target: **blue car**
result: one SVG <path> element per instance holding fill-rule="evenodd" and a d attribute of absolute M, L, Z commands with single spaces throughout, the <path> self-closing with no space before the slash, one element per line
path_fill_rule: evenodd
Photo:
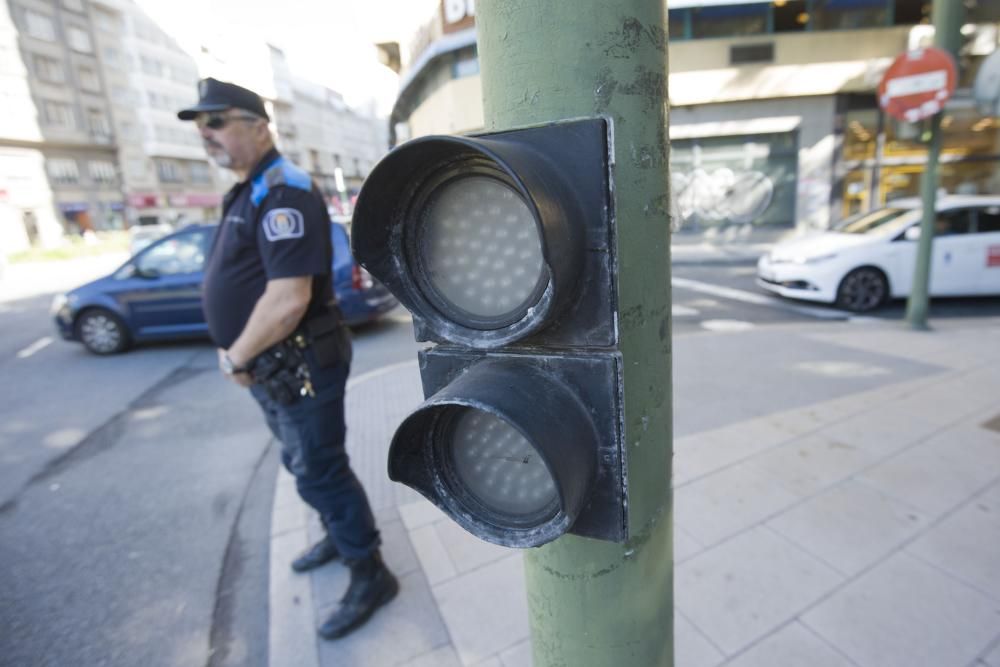
<path fill-rule="evenodd" d="M 194 224 L 154 242 L 136 254 L 111 274 L 56 297 L 52 309 L 58 331 L 64 339 L 83 343 L 88 350 L 100 356 L 125 351 L 132 343 L 207 337 L 207 325 L 203 314 L 201 289 L 204 263 L 217 229 L 216 225 Z M 397 305 L 395 298 L 354 261 L 350 251 L 348 233 L 343 225 L 331 221 L 331 235 L 334 253 L 332 272 L 334 290 L 347 324 L 354 326 L 374 320 Z"/>

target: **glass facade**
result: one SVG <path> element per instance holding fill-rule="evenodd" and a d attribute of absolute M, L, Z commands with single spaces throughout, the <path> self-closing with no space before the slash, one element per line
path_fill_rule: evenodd
<path fill-rule="evenodd" d="M 677 229 L 693 230 L 731 225 L 778 226 L 792 226 L 795 221 L 797 166 L 797 133 L 786 133 L 676 140 L 671 142 L 671 181 L 674 224 Z"/>
<path fill-rule="evenodd" d="M 902 25 L 911 25 L 930 22 L 930 0 L 773 0 L 768 2 L 698 7 L 684 7 L 669 10 L 669 35 L 671 40 L 730 37 L 801 31 L 856 30 Z M 1000 22 L 1000 3 L 996 0 L 949 0 L 963 3 L 965 7 L 964 23 L 979 23 Z"/>
<path fill-rule="evenodd" d="M 898 122 L 877 109 L 872 98 L 871 108 L 850 110 L 845 113 L 842 158 L 843 217 L 873 208 L 902 197 L 919 196 L 921 178 L 927 158 L 927 145 L 922 141 L 926 126 Z M 961 105 L 956 108 L 947 108 L 942 121 L 942 154 L 939 169 L 940 188 L 951 194 L 987 194 L 1000 192 L 1000 120 L 982 115 L 970 104 Z"/>

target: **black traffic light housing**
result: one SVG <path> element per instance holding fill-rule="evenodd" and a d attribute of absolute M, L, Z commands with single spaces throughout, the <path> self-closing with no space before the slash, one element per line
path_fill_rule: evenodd
<path fill-rule="evenodd" d="M 356 259 L 412 312 L 417 340 L 441 343 L 419 354 L 425 401 L 399 426 L 389 450 L 389 477 L 416 489 L 469 531 L 483 539 L 510 547 L 538 546 L 567 533 L 620 542 L 628 538 L 623 437 L 622 372 L 617 329 L 614 236 L 609 159 L 610 133 L 606 119 L 587 119 L 470 137 L 434 136 L 413 140 L 395 149 L 374 168 L 360 194 L 352 221 L 352 248 Z"/>
<path fill-rule="evenodd" d="M 456 343 L 481 349 L 499 347 L 515 342 L 530 344 L 529 336 L 545 328 L 544 345 L 614 346 L 617 341 L 614 318 L 613 253 L 609 231 L 609 189 L 606 121 L 602 119 L 562 123 L 474 137 L 434 136 L 415 139 L 398 147 L 374 168 L 361 191 L 354 214 L 352 249 L 363 266 L 389 288 L 413 315 L 417 340 Z M 437 187 L 476 174 L 503 182 L 523 198 L 536 221 L 548 282 L 531 308 L 520 309 L 516 318 L 500 326 L 463 322 L 439 302 L 423 281 L 415 228 L 420 224 L 424 206 Z"/>

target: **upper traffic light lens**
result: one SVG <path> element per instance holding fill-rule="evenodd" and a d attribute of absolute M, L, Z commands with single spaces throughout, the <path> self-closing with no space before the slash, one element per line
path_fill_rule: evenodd
<path fill-rule="evenodd" d="M 470 327 L 483 329 L 499 328 L 521 319 L 529 308 L 536 303 L 546 283 L 541 241 L 534 215 L 520 194 L 500 179 L 482 175 L 471 175 L 450 179 L 430 193 L 416 231 L 416 259 L 422 270 L 417 272 L 429 288 L 428 295 L 438 308 Z"/>
<path fill-rule="evenodd" d="M 451 437 L 447 445 L 456 481 L 464 490 L 489 510 L 515 522 L 520 519 L 537 518 L 541 513 L 554 514 L 558 508 L 558 497 L 554 479 L 536 449 L 511 425 L 491 414 L 473 409 L 465 409 L 455 420 Z"/>

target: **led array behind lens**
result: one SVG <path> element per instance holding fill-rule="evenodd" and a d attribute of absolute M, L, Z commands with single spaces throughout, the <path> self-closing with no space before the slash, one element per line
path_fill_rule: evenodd
<path fill-rule="evenodd" d="M 554 480 L 538 453 L 521 434 L 508 423 L 488 413 L 471 409 L 465 411 L 457 420 L 451 445 L 454 467 L 466 490 L 486 506 L 498 512 L 518 516 L 530 516 L 548 507 L 557 495 Z"/>
<path fill-rule="evenodd" d="M 511 188 L 499 180 L 483 176 L 468 176 L 450 181 L 433 194 L 421 223 L 418 244 L 427 279 L 443 298 L 452 305 L 477 317 L 503 319 L 526 307 L 535 290 L 543 270 L 541 242 L 533 215 L 524 200 Z"/>

